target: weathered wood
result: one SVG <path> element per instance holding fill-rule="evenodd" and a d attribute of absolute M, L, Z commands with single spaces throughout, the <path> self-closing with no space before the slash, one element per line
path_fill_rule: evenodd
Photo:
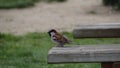
<path fill-rule="evenodd" d="M 120 68 L 120 62 L 102 62 L 101 64 L 101 68 Z"/>
<path fill-rule="evenodd" d="M 91 25 L 82 25 L 78 26 L 73 30 L 73 34 L 75 38 L 108 38 L 117 37 L 115 38 L 120 37 L 120 23 L 118 24 L 105 24 Z"/>
<path fill-rule="evenodd" d="M 115 62 L 113 66 L 113 68 L 120 68 L 120 62 Z"/>
<path fill-rule="evenodd" d="M 101 64 L 101 68 L 113 68 L 113 62 L 104 62 L 102 63 Z"/>
<path fill-rule="evenodd" d="M 120 61 L 120 44 L 115 44 L 111 45 L 103 45 L 91 46 L 93 45 L 89 46 L 91 45 L 87 46 L 88 45 L 81 46 L 83 45 L 79 46 L 74 46 L 58 47 L 54 47 L 49 51 L 48 56 L 48 63 L 71 63 L 86 62 L 115 62 Z"/>

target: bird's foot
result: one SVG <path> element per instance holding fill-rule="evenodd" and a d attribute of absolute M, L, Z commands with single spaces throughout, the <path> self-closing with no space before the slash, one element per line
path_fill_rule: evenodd
<path fill-rule="evenodd" d="M 56 45 L 56 47 L 65 47 L 62 45 Z"/>

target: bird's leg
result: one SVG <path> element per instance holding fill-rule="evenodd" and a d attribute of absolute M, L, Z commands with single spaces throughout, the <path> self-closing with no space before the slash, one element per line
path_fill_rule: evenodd
<path fill-rule="evenodd" d="M 62 45 L 60 45 L 60 47 L 65 47 Z"/>
<path fill-rule="evenodd" d="M 56 47 L 65 47 L 61 44 L 57 44 Z"/>

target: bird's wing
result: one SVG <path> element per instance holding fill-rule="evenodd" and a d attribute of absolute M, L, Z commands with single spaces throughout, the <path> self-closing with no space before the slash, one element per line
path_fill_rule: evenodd
<path fill-rule="evenodd" d="M 62 36 L 67 39 L 67 42 L 73 42 L 65 35 Z"/>

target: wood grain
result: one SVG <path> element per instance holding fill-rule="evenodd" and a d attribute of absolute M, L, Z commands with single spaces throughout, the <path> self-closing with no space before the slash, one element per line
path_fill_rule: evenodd
<path fill-rule="evenodd" d="M 74 46 L 58 47 L 54 47 L 49 51 L 48 56 L 48 63 L 78 63 L 82 62 L 80 63 L 85 62 L 115 62 L 113 61 L 119 62 L 120 60 L 120 44 L 112 44 L 110 45 L 96 45 L 98 46 L 94 45 L 90 45 L 86 46 L 88 45 L 82 46 Z"/>
<path fill-rule="evenodd" d="M 120 24 L 97 24 L 99 25 L 95 24 L 97 25 L 80 25 L 75 28 L 74 28 L 73 32 L 73 36 L 76 38 L 114 38 L 112 37 L 116 38 L 120 37 Z"/>

